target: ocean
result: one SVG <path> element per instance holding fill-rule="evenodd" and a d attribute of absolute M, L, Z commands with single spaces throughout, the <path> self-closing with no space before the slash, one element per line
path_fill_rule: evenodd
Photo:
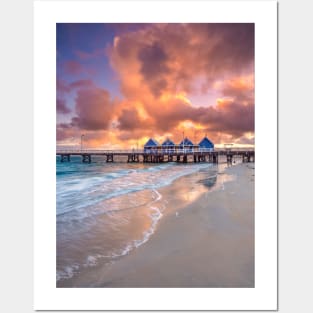
<path fill-rule="evenodd" d="M 185 164 L 169 163 L 158 164 L 128 163 L 106 163 L 102 157 L 93 157 L 91 164 L 81 163 L 81 157 L 72 157 L 70 162 L 60 162 L 58 157 L 56 161 L 56 200 L 57 246 L 56 275 L 57 285 L 62 286 L 62 282 L 69 280 L 91 267 L 102 266 L 116 262 L 137 248 L 146 243 L 157 229 L 160 222 L 167 214 L 179 214 L 179 209 L 184 207 L 204 193 L 215 188 L 223 188 L 223 182 L 231 178 L 219 174 L 221 166 L 205 163 L 189 163 Z"/>

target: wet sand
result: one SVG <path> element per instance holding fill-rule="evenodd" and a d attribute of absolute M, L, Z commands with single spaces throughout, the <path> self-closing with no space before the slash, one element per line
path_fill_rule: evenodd
<path fill-rule="evenodd" d="M 231 181 L 224 182 L 221 187 L 201 194 L 195 201 L 185 207 L 172 210 L 161 219 L 156 230 L 147 243 L 134 250 L 129 254 L 111 264 L 95 269 L 90 269 L 86 275 L 80 275 L 71 282 L 72 287 L 216 287 L 254 287 L 254 163 L 242 163 L 225 169 L 219 176 L 232 175 L 235 179 Z"/>

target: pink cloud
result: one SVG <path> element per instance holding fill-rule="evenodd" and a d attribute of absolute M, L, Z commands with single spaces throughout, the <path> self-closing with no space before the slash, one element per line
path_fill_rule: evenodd
<path fill-rule="evenodd" d="M 208 133 L 211 139 L 219 142 L 227 140 L 244 143 L 252 142 L 251 135 L 254 131 L 254 24 L 153 24 L 129 32 L 125 26 L 106 52 L 110 62 L 117 74 L 124 99 L 120 101 L 113 101 L 108 91 L 98 87 L 90 80 L 78 80 L 68 84 L 60 83 L 58 88 L 63 92 L 76 92 L 75 107 L 75 115 L 72 119 L 71 127 L 77 130 L 85 130 L 90 132 L 90 136 L 95 141 L 106 137 L 114 120 L 114 136 L 110 135 L 111 142 L 136 140 L 145 137 L 154 137 L 158 135 L 171 134 L 174 141 L 180 141 L 183 122 L 190 122 L 199 127 L 185 131 Z M 198 99 L 204 99 L 209 90 L 213 90 L 216 103 L 209 106 L 205 103 L 194 106 L 188 98 L 194 91 L 202 95 Z M 69 60 L 64 70 L 77 75 L 87 70 L 78 62 Z M 88 59 L 95 51 L 89 54 L 82 52 L 75 52 L 82 59 Z M 59 126 L 62 136 L 70 134 L 66 128 Z"/>

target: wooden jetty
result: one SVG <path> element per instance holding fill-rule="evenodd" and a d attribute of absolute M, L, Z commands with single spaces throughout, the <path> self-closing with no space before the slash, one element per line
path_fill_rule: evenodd
<path fill-rule="evenodd" d="M 201 162 L 218 163 L 220 162 L 222 155 L 228 164 L 232 164 L 235 159 L 240 159 L 244 162 L 255 162 L 255 154 L 253 149 L 224 150 L 215 150 L 213 151 L 209 149 L 191 150 L 192 149 L 170 150 L 164 149 L 156 151 L 138 150 L 57 150 L 55 155 L 60 157 L 60 162 L 70 162 L 72 156 L 80 156 L 83 163 L 91 163 L 93 156 L 103 156 L 106 162 L 114 162 L 115 157 L 121 156 L 126 157 L 128 163 L 157 163 L 170 162 L 185 163 L 192 162 L 196 163 Z"/>

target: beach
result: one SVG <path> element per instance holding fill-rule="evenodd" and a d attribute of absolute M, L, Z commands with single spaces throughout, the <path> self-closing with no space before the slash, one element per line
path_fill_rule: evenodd
<path fill-rule="evenodd" d="M 127 250 L 106 262 L 102 262 L 105 258 L 101 257 L 90 266 L 81 267 L 76 274 L 57 282 L 57 287 L 179 287 L 200 287 L 217 288 L 221 287 L 248 288 L 254 288 L 254 163 L 237 163 L 229 167 L 223 164 L 200 168 L 199 170 L 174 179 L 171 183 L 158 188 L 158 210 L 154 207 L 154 219 L 149 224 L 143 240 L 134 244 Z"/>

